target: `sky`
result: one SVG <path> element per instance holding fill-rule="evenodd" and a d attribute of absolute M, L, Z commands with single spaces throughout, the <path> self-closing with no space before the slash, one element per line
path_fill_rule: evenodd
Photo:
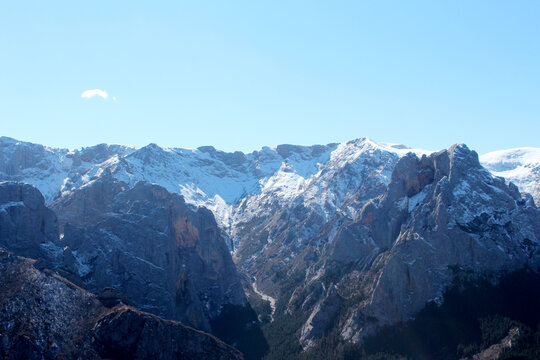
<path fill-rule="evenodd" d="M 462 141 L 480 153 L 509 148 L 540 145 L 540 1 L 187 1 L 69 1 L 3 1 L 0 5 L 0 135 L 57 147 L 78 148 L 104 142 L 141 146 L 154 142 L 162 146 L 192 148 L 210 144 L 221 150 L 249 152 L 267 146 L 288 143 L 306 145 L 340 142 L 365 136 L 380 142 L 398 143 L 436 151 Z"/>

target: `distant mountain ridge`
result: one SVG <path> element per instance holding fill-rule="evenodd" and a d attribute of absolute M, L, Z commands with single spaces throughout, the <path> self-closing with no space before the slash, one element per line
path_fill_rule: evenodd
<path fill-rule="evenodd" d="M 233 208 L 238 202 L 251 195 L 269 194 L 285 202 L 296 197 L 304 191 L 304 187 L 315 182 L 317 174 L 328 169 L 335 169 L 348 165 L 364 151 L 377 150 L 400 157 L 410 152 L 420 155 L 432 153 L 426 150 L 409 148 L 403 145 L 378 143 L 367 138 L 363 138 L 339 144 L 305 146 L 289 145 L 279 145 L 275 148 L 264 147 L 260 150 L 247 154 L 238 151 L 231 153 L 220 151 L 211 146 L 204 146 L 197 149 L 164 148 L 152 143 L 139 149 L 130 146 L 102 144 L 76 150 L 49 147 L 0 136 L 0 179 L 26 182 L 38 187 L 49 204 L 56 198 L 101 176 L 105 169 L 110 169 L 116 178 L 131 185 L 141 180 L 157 183 L 172 192 L 180 193 L 188 203 L 206 207 L 213 211 L 219 223 L 225 228 L 229 228 L 238 217 Z M 481 163 L 498 176 L 504 176 L 518 185 L 522 191 L 530 192 L 537 200 L 540 195 L 539 164 L 540 148 L 502 150 L 481 156 Z M 510 172 L 509 163 L 516 165 L 519 171 Z"/>
<path fill-rule="evenodd" d="M 480 156 L 480 160 L 483 166 L 489 170 L 493 175 L 503 177 L 517 185 L 521 191 L 530 193 L 535 199 L 537 205 L 540 205 L 540 148 L 528 147 L 524 148 L 518 148 L 491 152 Z"/>

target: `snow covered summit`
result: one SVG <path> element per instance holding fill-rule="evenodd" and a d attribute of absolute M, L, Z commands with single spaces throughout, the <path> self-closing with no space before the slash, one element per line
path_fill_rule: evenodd
<path fill-rule="evenodd" d="M 480 156 L 480 160 L 483 166 L 492 172 L 494 175 L 503 177 L 507 180 L 512 182 L 517 185 L 522 192 L 527 192 L 533 195 L 537 204 L 540 205 L 540 148 L 528 147 L 518 148 L 491 152 Z"/>

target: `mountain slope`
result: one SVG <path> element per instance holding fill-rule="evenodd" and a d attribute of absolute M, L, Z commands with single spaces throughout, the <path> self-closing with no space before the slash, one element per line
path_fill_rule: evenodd
<path fill-rule="evenodd" d="M 125 156 L 136 149 L 127 146 L 103 144 L 72 151 L 67 149 L 53 148 L 27 142 L 20 141 L 6 137 L 0 137 L 0 180 L 8 180 L 28 183 L 37 187 L 45 198 L 46 203 L 50 203 L 64 191 L 70 188 L 72 182 L 77 182 L 83 173 L 87 172 L 91 167 L 114 156 Z"/>
<path fill-rule="evenodd" d="M 528 192 L 535 198 L 537 205 L 540 205 L 540 148 L 533 148 L 520 148 L 497 151 L 480 156 L 480 160 L 483 166 L 490 170 L 494 175 L 503 177 L 509 181 L 511 181 L 519 187 L 522 192 Z"/>
<path fill-rule="evenodd" d="M 50 266 L 55 262 L 57 255 L 61 250 L 57 243 L 59 234 L 56 214 L 45 206 L 44 198 L 39 191 L 31 185 L 0 181 L 0 246 L 8 249 L 19 255 L 38 259 Z"/>
<path fill-rule="evenodd" d="M 138 185 L 142 181 L 159 184 L 171 193 L 182 195 L 185 208 L 196 212 L 196 206 L 205 206 L 213 212 L 221 232 L 214 240 L 226 238 L 251 303 L 271 302 L 261 313 L 270 326 L 296 328 L 288 337 L 299 338 L 305 348 L 313 347 L 332 327 L 340 326 L 340 338 L 359 343 L 365 336 L 382 325 L 408 320 L 428 301 L 437 302 L 457 270 L 492 276 L 494 281 L 503 273 L 526 267 L 538 268 L 539 218 L 533 197 L 519 192 L 531 192 L 538 203 L 538 165 L 540 154 L 536 149 L 516 149 L 479 156 L 462 144 L 436 153 L 402 146 L 377 143 L 367 137 L 343 143 L 311 146 L 281 145 L 247 154 L 221 152 L 210 146 L 192 150 L 160 147 L 154 144 L 138 149 L 125 148 L 123 153 L 108 152 L 64 173 L 66 177 L 56 193 L 52 206 L 58 213 L 66 253 L 64 267 L 89 286 L 97 287 L 96 279 L 107 279 L 110 283 L 100 285 L 121 284 L 126 291 L 138 292 L 129 283 L 140 285 L 145 278 L 159 285 L 150 296 L 134 296 L 151 299 L 170 298 L 171 292 L 163 291 L 171 282 L 157 275 L 161 271 L 179 273 L 153 254 L 149 239 L 171 244 L 178 234 L 159 221 L 174 222 L 169 215 L 154 215 L 167 208 L 152 195 L 139 198 L 135 194 L 154 185 Z M 193 302 L 204 305 L 200 312 L 190 312 L 193 323 L 207 329 L 223 327 L 211 323 L 218 303 L 206 305 L 205 292 L 191 290 Z M 52 168 L 19 158 L 15 160 L 7 154 L 11 167 L 6 167 L 1 177 L 22 179 L 35 173 L 14 173 L 13 165 L 32 168 L 37 174 Z M 100 273 L 100 268 L 112 268 L 118 253 L 130 264 L 139 264 L 144 274 L 114 268 L 113 276 Z M 148 310 L 171 312 L 163 302 L 158 304 L 150 301 Z M 294 319 L 294 327 L 283 323 L 285 318 Z M 223 292 L 217 292 L 211 299 L 223 299 Z M 130 244 L 137 234 L 142 242 Z M 201 269 L 188 264 L 193 274 Z M 10 148 L 21 146 L 8 141 Z M 191 232 L 187 226 L 179 233 Z M 216 224 L 209 227 L 219 233 Z M 64 150 L 49 150 L 56 154 Z"/>
<path fill-rule="evenodd" d="M 343 225 L 328 251 L 313 267 L 319 269 L 304 288 L 308 289 L 301 298 L 309 297 L 310 291 L 316 284 L 325 289 L 302 329 L 301 340 L 306 348 L 335 320 L 344 339 L 358 342 L 376 327 L 409 319 L 430 300 L 437 301 L 451 281 L 456 269 L 495 277 L 527 266 L 538 270 L 540 263 L 540 211 L 535 205 L 531 197 L 522 197 L 515 186 L 505 184 L 504 180 L 494 177 L 480 165 L 476 154 L 463 145 L 459 145 L 420 159 L 410 154 L 401 158 L 394 168 L 390 182 L 385 192 L 365 205 L 357 220 Z M 332 318 L 338 314 L 335 303 L 344 303 L 339 320 Z"/>
<path fill-rule="evenodd" d="M 60 242 L 63 249 L 63 269 L 80 277 L 86 288 L 95 291 L 108 286 L 115 286 L 140 308 L 166 318 L 175 319 L 200 329 L 211 331 L 209 320 L 219 315 L 220 309 L 226 304 L 243 307 L 247 304 L 234 264 L 211 213 L 204 208 L 190 209 L 180 195 L 170 193 L 160 186 L 140 181 L 132 188 L 110 176 L 104 176 L 54 202 L 51 207 L 57 214 L 63 229 L 63 237 Z"/>
<path fill-rule="evenodd" d="M 242 359 L 242 355 L 236 350 L 210 335 L 193 329 L 172 321 L 166 321 L 124 305 L 108 308 L 102 305 L 96 296 L 81 289 L 50 271 L 43 273 L 33 267 L 35 260 L 18 257 L 0 248 L 0 333 L 2 333 L 2 346 L 0 346 L 0 357 L 7 360 L 24 359 L 124 359 L 128 358 L 155 359 L 177 359 L 194 358 L 217 359 Z"/>
<path fill-rule="evenodd" d="M 248 358 L 259 357 L 267 348 L 257 323 L 255 314 L 247 302 L 235 266 L 211 212 L 203 208 L 193 209 L 187 206 L 181 196 L 170 193 L 158 185 L 139 181 L 132 189 L 108 175 L 72 192 L 53 203 L 53 207 L 58 213 L 63 234 L 59 234 L 57 217 L 51 209 L 45 207 L 43 198 L 37 189 L 30 185 L 11 182 L 0 182 L 0 245 L 24 255 L 35 255 L 40 269 L 45 267 L 55 269 L 87 290 L 100 293 L 103 288 L 113 287 L 125 295 L 128 301 L 141 309 L 168 319 L 179 320 L 183 323 L 214 334 L 245 351 Z M 223 326 L 224 319 L 228 319 L 227 327 Z M 259 347 L 252 350 L 252 343 Z"/>

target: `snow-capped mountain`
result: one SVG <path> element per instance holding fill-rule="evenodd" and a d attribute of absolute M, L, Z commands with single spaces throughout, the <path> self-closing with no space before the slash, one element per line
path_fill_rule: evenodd
<path fill-rule="evenodd" d="M 94 165 L 105 161 L 115 156 L 124 156 L 132 152 L 136 148 L 120 145 L 101 144 L 79 150 L 71 150 L 59 148 L 54 148 L 32 143 L 20 141 L 6 137 L 0 137 L 0 180 L 7 180 L 25 182 L 36 186 L 44 196 L 47 203 L 52 202 L 65 189 L 67 184 L 78 181 L 81 175 L 88 172 Z"/>
<path fill-rule="evenodd" d="M 133 214 L 148 216 L 155 205 L 142 206 L 139 197 L 126 202 L 125 196 L 136 190 L 140 181 L 158 184 L 170 192 L 182 195 L 189 210 L 195 212 L 195 207 L 206 207 L 213 212 L 222 233 L 231 240 L 229 246 L 248 295 L 271 303 L 269 321 L 279 320 L 284 314 L 306 320 L 295 329 L 305 349 L 314 346 L 330 326 L 339 326 L 341 338 L 356 342 L 382 324 L 391 324 L 409 319 L 429 301 L 438 301 L 449 284 L 455 267 L 495 277 L 525 267 L 536 269 L 540 267 L 540 212 L 534 201 L 539 202 L 540 148 L 514 149 L 487 154 L 481 157 L 462 144 L 437 152 L 408 148 L 402 145 L 385 144 L 362 138 L 338 144 L 306 146 L 282 145 L 245 154 L 240 152 L 226 153 L 207 146 L 196 149 L 165 148 L 152 144 L 139 149 L 114 145 L 101 145 L 73 151 L 45 147 L 0 137 L 0 179 L 31 183 L 43 191 L 48 204 L 59 216 L 60 226 L 101 219 L 134 227 L 132 234 L 143 233 L 130 221 Z M 171 227 L 166 215 L 169 203 L 165 201 L 162 213 L 151 218 L 159 233 Z M 114 184 L 116 192 L 111 206 L 103 206 L 107 188 L 102 184 Z M 71 237 L 71 249 L 90 242 Z M 170 259 L 159 250 L 160 267 L 164 268 Z M 151 234 L 143 244 L 155 244 L 158 235 Z M 93 225 L 96 233 L 104 229 L 100 222 Z M 104 250 L 112 236 L 103 237 Z M 209 227 L 201 225 L 197 233 L 207 231 Z M 190 228 L 179 223 L 181 232 Z M 221 240 L 217 230 L 215 242 Z M 85 195 L 95 190 L 96 196 Z"/>
<path fill-rule="evenodd" d="M 517 185 L 521 191 L 530 193 L 535 199 L 537 205 L 540 205 L 540 148 L 527 147 L 491 152 L 480 156 L 480 160 L 483 166 L 492 172 L 494 175 L 503 177 Z"/>
<path fill-rule="evenodd" d="M 540 264 L 540 211 L 534 204 L 530 195 L 522 196 L 515 185 L 505 183 L 504 179 L 494 176 L 480 165 L 477 154 L 461 144 L 420 159 L 411 154 L 402 157 L 394 167 L 389 184 L 381 195 L 369 201 L 362 209 L 357 219 L 340 224 L 333 242 L 318 251 L 315 247 L 309 248 L 286 268 L 289 275 L 304 269 L 306 276 L 290 297 L 288 311 L 293 314 L 309 313 L 308 319 L 302 328 L 301 341 L 304 347 L 312 347 L 330 326 L 337 327 L 343 338 L 358 342 L 375 327 L 405 321 L 411 318 L 430 301 L 441 302 L 443 293 L 452 280 L 456 270 L 496 277 L 525 267 L 537 270 Z"/>
<path fill-rule="evenodd" d="M 319 170 L 304 177 L 297 173 L 284 171 L 285 166 L 274 175 L 276 182 L 271 178 L 261 192 L 244 198 L 233 210 L 234 220 L 230 233 L 235 245 L 235 260 L 245 273 L 257 279 L 257 288 L 279 298 L 280 285 L 272 280 L 272 274 L 288 267 L 307 248 L 312 246 L 319 249 L 332 242 L 339 224 L 344 221 L 354 219 L 368 200 L 381 194 L 388 184 L 392 170 L 399 158 L 411 150 L 402 147 L 379 144 L 369 139 L 362 138 L 337 145 L 329 154 L 327 161 L 318 165 Z M 301 184 L 295 187 L 284 184 Z M 426 151 L 415 150 L 420 154 Z"/>
<path fill-rule="evenodd" d="M 5 137 L 0 137 L 0 177 L 4 180 L 23 181 L 36 186 L 43 194 L 47 203 L 51 203 L 54 199 L 103 175 L 105 171 L 111 171 L 117 179 L 132 185 L 142 179 L 164 186 L 168 191 L 181 193 L 190 204 L 206 206 L 214 211 L 222 225 L 229 226 L 231 219 L 231 206 L 248 196 L 258 194 L 271 194 L 285 202 L 297 197 L 308 185 L 313 183 L 314 177 L 325 168 L 339 167 L 349 163 L 362 152 L 367 145 L 396 154 L 404 154 L 409 151 L 423 152 L 399 145 L 379 144 L 364 138 L 347 143 L 309 146 L 280 145 L 275 148 L 264 147 L 260 150 L 249 154 L 238 152 L 226 153 L 208 146 L 195 149 L 165 148 L 152 144 L 139 149 L 127 146 L 102 144 L 78 150 L 71 150 L 42 146 Z"/>
<path fill-rule="evenodd" d="M 402 145 L 378 143 L 367 138 L 363 138 L 339 144 L 306 146 L 280 145 L 275 148 L 264 147 L 247 155 L 241 152 L 227 153 L 208 146 L 196 149 L 166 148 L 153 144 L 138 149 L 127 146 L 102 144 L 77 150 L 46 147 L 5 137 L 0 137 L 0 179 L 26 182 L 38 187 L 48 203 L 111 172 L 115 178 L 132 186 L 141 179 L 158 184 L 170 191 L 183 195 L 187 203 L 197 206 L 204 206 L 212 210 L 218 222 L 235 240 L 235 249 L 238 245 L 238 225 L 251 221 L 254 217 L 263 216 L 272 208 L 300 204 L 314 210 L 325 219 L 330 219 L 337 211 L 354 218 L 360 200 L 353 197 L 364 183 L 366 176 L 382 185 L 387 185 L 393 165 L 399 158 L 410 152 L 420 155 L 432 153 L 425 150 L 408 148 Z M 481 156 L 481 163 L 495 175 L 504 177 L 518 186 L 521 191 L 530 192 L 538 203 L 540 196 L 540 148 L 522 148 L 495 152 Z M 369 198 L 371 194 L 364 188 L 364 198 Z"/>

